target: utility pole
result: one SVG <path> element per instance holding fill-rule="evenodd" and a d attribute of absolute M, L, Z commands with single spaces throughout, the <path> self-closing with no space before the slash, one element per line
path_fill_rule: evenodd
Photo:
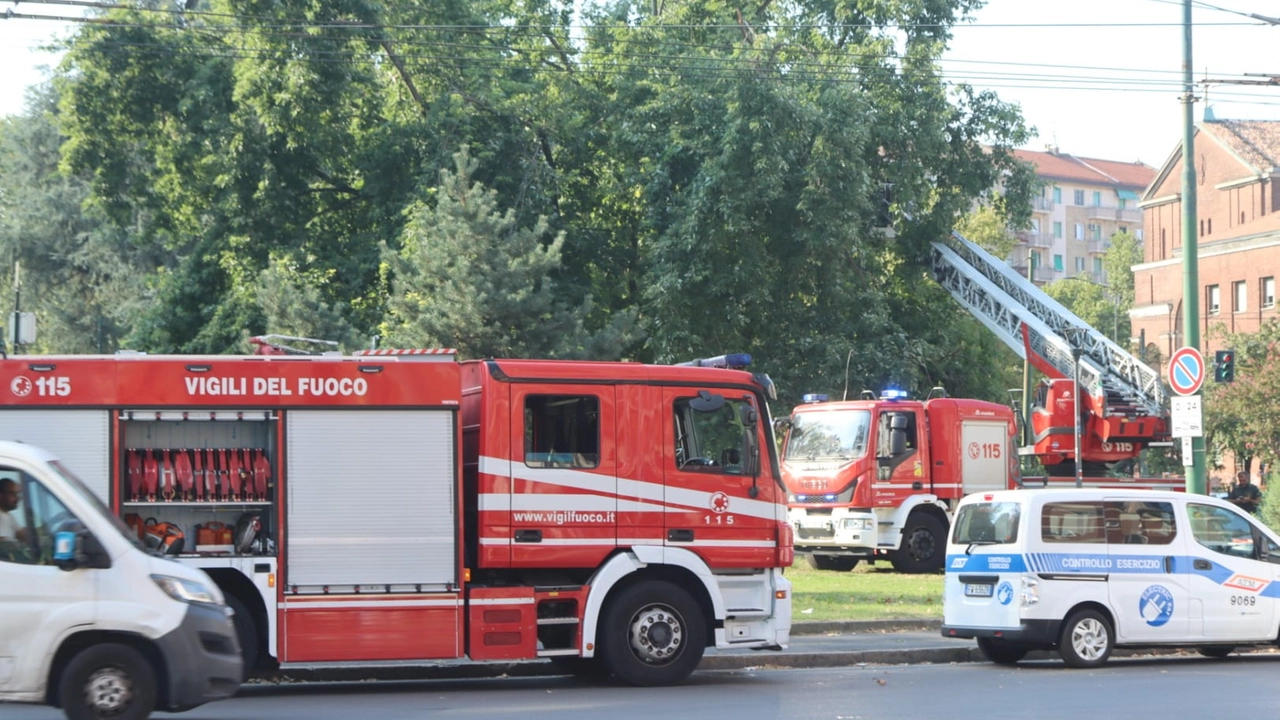
<path fill-rule="evenodd" d="M 1184 334 L 1183 347 L 1200 348 L 1199 321 L 1198 255 L 1196 174 L 1194 163 L 1194 88 L 1192 65 L 1192 0 L 1183 0 L 1183 90 L 1182 199 L 1183 324 Z M 1192 459 L 1185 482 L 1186 492 L 1202 494 L 1206 493 L 1206 471 L 1204 437 L 1192 437 L 1191 441 Z M 1202 396 L 1202 390 L 1198 390 L 1196 396 Z"/>

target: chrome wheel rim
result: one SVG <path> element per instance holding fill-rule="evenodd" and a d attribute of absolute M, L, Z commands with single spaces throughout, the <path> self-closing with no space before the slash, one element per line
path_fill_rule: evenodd
<path fill-rule="evenodd" d="M 630 624 L 629 639 L 632 652 L 641 660 L 649 664 L 662 664 L 672 661 L 678 654 L 684 642 L 684 629 L 681 617 L 669 607 L 661 605 L 651 605 L 640 610 L 634 615 Z"/>
<path fill-rule="evenodd" d="M 1096 661 L 1103 657 L 1109 644 L 1108 635 L 1106 627 L 1101 621 L 1095 618 L 1086 618 L 1075 625 L 1072 630 L 1071 644 L 1074 650 L 1078 656 L 1087 661 Z"/>
<path fill-rule="evenodd" d="M 133 685 L 127 673 L 122 669 L 114 667 L 105 667 L 97 670 L 89 677 L 85 685 L 85 699 L 88 706 L 94 708 L 100 716 L 108 717 L 119 714 L 130 705 L 133 698 Z"/>

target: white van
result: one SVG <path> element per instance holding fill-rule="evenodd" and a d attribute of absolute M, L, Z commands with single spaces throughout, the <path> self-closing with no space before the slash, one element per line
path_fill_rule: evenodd
<path fill-rule="evenodd" d="M 969 495 L 959 503 L 948 544 L 942 634 L 954 638 L 975 638 L 984 657 L 999 664 L 1016 664 L 1031 649 L 1057 649 L 1068 666 L 1082 668 L 1102 666 L 1115 647 L 1189 646 L 1210 657 L 1223 657 L 1239 646 L 1276 642 L 1280 616 L 1280 537 L 1229 502 L 1209 496 L 1166 491 L 1074 488 L 1002 491 Z"/>
<path fill-rule="evenodd" d="M 142 720 L 155 709 L 178 711 L 234 695 L 243 677 L 243 664 L 230 613 L 218 588 L 204 572 L 148 552 L 133 533 L 51 454 L 25 444 L 0 441 L 0 701 L 46 704 L 61 707 L 70 720 L 101 718 Z"/>

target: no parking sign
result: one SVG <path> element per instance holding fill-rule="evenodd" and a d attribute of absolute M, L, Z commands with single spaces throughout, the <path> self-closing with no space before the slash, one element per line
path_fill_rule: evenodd
<path fill-rule="evenodd" d="M 1195 347 L 1182 347 L 1174 352 L 1169 362 L 1168 370 L 1170 388 L 1179 395 L 1192 395 L 1199 391 L 1205 378 L 1205 362 L 1200 352 Z"/>

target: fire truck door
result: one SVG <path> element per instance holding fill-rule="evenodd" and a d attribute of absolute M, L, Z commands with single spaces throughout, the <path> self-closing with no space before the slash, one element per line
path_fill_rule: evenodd
<path fill-rule="evenodd" d="M 920 434 L 924 424 L 920 421 L 918 409 L 908 407 L 898 408 L 888 407 L 880 409 L 876 427 L 877 471 L 873 500 L 876 506 L 897 507 L 907 496 L 921 492 L 932 492 L 927 463 Z"/>
<path fill-rule="evenodd" d="M 511 414 L 512 479 L 510 493 L 512 567 L 595 567 L 617 547 L 617 452 L 615 436 L 615 390 L 612 386 L 559 384 L 549 385 L 512 385 Z"/>
<path fill-rule="evenodd" d="M 740 391 L 711 388 L 704 389 L 668 388 L 664 391 L 665 419 L 664 463 L 666 519 L 665 546 L 689 548 L 703 557 L 712 567 L 763 567 L 769 565 L 774 555 L 777 488 L 767 469 L 767 448 L 761 447 L 760 415 L 752 397 Z"/>

